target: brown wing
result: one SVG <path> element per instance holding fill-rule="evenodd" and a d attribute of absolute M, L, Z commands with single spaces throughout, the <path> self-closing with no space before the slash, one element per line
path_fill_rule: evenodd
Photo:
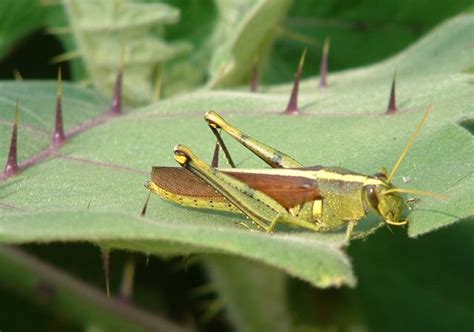
<path fill-rule="evenodd" d="M 321 194 L 317 186 L 317 181 L 309 178 L 267 174 L 232 172 L 230 169 L 223 172 L 247 184 L 254 189 L 262 192 L 272 198 L 287 209 L 306 202 L 321 199 Z M 191 197 L 211 199 L 217 201 L 223 201 L 224 197 L 211 186 L 184 168 L 170 167 L 153 167 L 152 174 L 152 179 L 155 184 L 168 191 L 178 194 Z"/>
<path fill-rule="evenodd" d="M 176 167 L 152 167 L 152 181 L 159 187 L 165 190 L 179 195 L 217 201 L 224 201 L 224 197 L 219 193 L 210 185 L 184 168 Z"/>
<path fill-rule="evenodd" d="M 247 184 L 251 187 L 264 193 L 272 198 L 287 209 L 306 202 L 322 198 L 321 194 L 317 186 L 316 180 L 303 177 L 268 174 L 248 173 L 225 171 L 225 173 Z"/>

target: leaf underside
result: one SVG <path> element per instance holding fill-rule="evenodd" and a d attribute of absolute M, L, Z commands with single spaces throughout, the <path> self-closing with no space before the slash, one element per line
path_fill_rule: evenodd
<path fill-rule="evenodd" d="M 410 221 L 408 235 L 414 237 L 461 220 L 472 219 L 474 207 L 474 141 L 467 125 L 474 117 L 474 98 L 471 74 L 464 71 L 474 64 L 471 34 L 474 24 L 474 16 L 463 15 L 447 22 L 401 54 L 379 64 L 332 75 L 328 89 L 318 90 L 318 77 L 302 82 L 299 104 L 304 115 L 291 117 L 280 114 L 287 104 L 291 85 L 265 87 L 260 94 L 225 91 L 202 91 L 129 111 L 124 116 L 107 119 L 103 124 L 93 127 L 86 123 L 108 109 L 108 102 L 94 92 L 71 84 L 65 84 L 63 109 L 66 133 L 81 125 L 84 131 L 70 138 L 57 155 L 26 169 L 19 175 L 0 184 L 0 242 L 19 243 L 62 241 L 87 241 L 107 247 L 161 255 L 204 253 L 221 253 L 249 258 L 278 268 L 320 287 L 354 285 L 355 280 L 349 260 L 341 248 L 345 231 L 317 234 L 294 229 L 282 229 L 274 235 L 248 231 L 237 223 L 246 219 L 241 216 L 186 209 L 155 198 L 151 201 L 146 218 L 138 216 L 147 194 L 143 186 L 153 165 L 175 166 L 171 151 L 177 143 L 186 144 L 205 160 L 211 161 L 215 140 L 202 119 L 204 112 L 213 109 L 250 135 L 290 154 L 305 165 L 341 166 L 362 173 L 373 174 L 383 166 L 391 169 L 426 107 L 432 103 L 434 111 L 393 181 L 399 186 L 438 192 L 448 195 L 445 201 L 422 197 L 408 216 Z M 0 82 L 0 127 L 0 164 L 6 162 L 16 99 L 20 99 L 19 162 L 26 160 L 49 146 L 54 125 L 55 83 L 30 82 Z M 238 167 L 266 167 L 238 144 L 225 137 Z M 390 116 L 385 115 L 391 79 L 395 68 L 398 74 L 397 95 L 400 112 Z M 363 220 L 361 227 L 374 227 Z"/>

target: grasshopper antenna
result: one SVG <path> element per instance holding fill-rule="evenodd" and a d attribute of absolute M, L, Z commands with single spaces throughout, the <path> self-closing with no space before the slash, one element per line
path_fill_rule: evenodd
<path fill-rule="evenodd" d="M 386 181 L 390 183 L 399 168 L 401 164 L 401 163 L 413 145 L 418 135 L 432 110 L 432 106 L 429 106 L 429 107 L 425 112 L 423 116 L 404 149 L 389 175 Z"/>
<path fill-rule="evenodd" d="M 398 188 L 392 188 L 394 189 L 389 189 L 383 192 L 384 196 L 385 195 L 396 192 L 399 193 L 404 193 L 413 194 L 419 196 L 427 196 L 440 199 L 446 199 L 447 197 L 448 196 L 442 194 L 428 191 L 424 191 L 412 189 Z"/>

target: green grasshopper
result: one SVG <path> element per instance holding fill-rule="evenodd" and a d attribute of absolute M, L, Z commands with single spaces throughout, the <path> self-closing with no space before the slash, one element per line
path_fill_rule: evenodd
<path fill-rule="evenodd" d="M 403 197 L 403 193 L 422 194 L 430 194 L 422 191 L 397 188 L 391 182 L 401 163 L 411 147 L 431 111 L 432 107 L 428 108 L 389 175 L 383 170 L 372 176 L 361 174 L 338 167 L 305 167 L 293 158 L 262 143 L 245 134 L 227 122 L 218 114 L 212 111 L 205 113 L 205 119 L 232 168 L 226 169 L 212 167 L 200 159 L 185 145 L 177 145 L 174 149 L 175 160 L 183 167 L 152 167 L 152 180 L 146 184 L 147 189 L 165 199 L 184 206 L 242 213 L 250 218 L 259 229 L 272 232 L 278 224 L 285 224 L 321 232 L 335 230 L 347 224 L 346 240 L 350 239 L 355 225 L 359 222 L 371 211 L 378 215 L 389 225 L 405 225 L 409 221 L 402 218 L 402 213 L 409 206 Z M 273 168 L 270 169 L 236 169 L 229 152 L 220 134 L 220 130 L 224 131 Z"/>

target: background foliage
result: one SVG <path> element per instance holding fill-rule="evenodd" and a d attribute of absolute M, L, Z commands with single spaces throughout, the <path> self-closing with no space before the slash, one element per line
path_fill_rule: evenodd
<path fill-rule="evenodd" d="M 107 2 L 90 2 L 87 9 L 71 0 L 58 5 L 28 1 L 3 1 L 0 35 L 1 75 L 9 80 L 15 68 L 26 78 L 53 78 L 57 69 L 48 62 L 63 51 L 62 59 L 71 59 L 64 91 L 65 128 L 72 128 L 102 113 L 108 106 L 116 71 L 123 53 L 128 114 L 71 139 L 58 157 L 33 167 L 20 176 L 1 184 L 0 241 L 8 243 L 26 243 L 25 250 L 62 269 L 56 274 L 33 258 L 1 246 L 3 312 L 0 329 L 28 330 L 33 320 L 37 329 L 118 328 L 169 327 L 163 317 L 179 322 L 181 326 L 211 330 L 308 330 L 447 330 L 472 328 L 473 294 L 469 294 L 472 277 L 473 196 L 472 87 L 469 83 L 474 56 L 470 48 L 474 26 L 472 15 L 456 18 L 407 51 L 379 65 L 330 76 L 330 89 L 318 92 L 316 78 L 304 81 L 300 102 L 306 112 L 317 116 L 290 118 L 273 115 L 286 106 L 290 85 L 275 85 L 291 80 L 302 48 L 309 46 L 305 76 L 317 75 L 322 39 L 331 36 L 330 70 L 365 65 L 384 58 L 409 45 L 440 21 L 468 7 L 469 1 L 446 2 L 402 1 L 385 2 L 382 9 L 373 1 L 278 2 L 279 7 L 270 9 L 267 1 L 190 1 L 144 2 L 114 1 L 114 6 L 102 8 Z M 446 202 L 421 201 L 419 211 L 411 216 L 409 235 L 416 236 L 463 218 L 467 221 L 416 239 L 407 238 L 405 231 L 381 229 L 366 241 L 354 241 L 346 252 L 340 248 L 342 234 L 279 233 L 271 237 L 234 227 L 238 217 L 190 211 L 153 199 L 147 219 L 138 217 L 145 194 L 142 185 L 152 164 L 174 165 L 169 153 L 177 140 L 190 143 L 202 157 L 210 156 L 212 142 L 200 115 L 210 107 L 229 114 L 233 122 L 252 134 L 308 163 L 338 164 L 370 174 L 380 165 L 391 166 L 399 152 L 421 112 L 405 112 L 391 119 L 373 116 L 384 111 L 391 74 L 398 67 L 401 109 L 419 111 L 432 101 L 437 109 L 400 173 L 412 177 L 410 185 L 434 191 L 444 188 L 454 194 Z M 48 146 L 54 117 L 55 82 L 15 82 L 8 80 L 0 83 L 2 99 L 0 148 L 7 151 L 15 98 L 21 99 L 19 160 L 23 160 Z M 129 266 L 136 264 L 135 288 L 131 306 L 103 300 L 103 294 L 86 292 L 63 276 L 65 271 L 103 290 L 99 250 L 89 244 L 62 244 L 57 241 L 92 242 L 103 248 L 127 249 L 153 255 L 148 264 L 143 254 L 132 257 L 128 251 L 112 251 L 111 287 L 115 295 Z M 249 94 L 239 85 L 247 84 L 253 64 L 258 63 L 264 94 Z M 235 145 L 229 144 L 242 166 L 261 166 Z M 357 288 L 316 289 L 311 286 L 353 285 Z M 186 93 L 203 87 L 227 90 Z M 283 270 L 306 281 L 287 277 Z M 157 103 L 156 98 L 177 96 Z M 277 133 L 260 128 L 281 128 Z M 110 13 L 110 21 L 97 13 Z M 345 128 L 351 128 L 351 137 L 345 136 Z M 433 207 L 442 212 L 433 217 Z M 80 86 L 93 83 L 94 89 Z"/>

